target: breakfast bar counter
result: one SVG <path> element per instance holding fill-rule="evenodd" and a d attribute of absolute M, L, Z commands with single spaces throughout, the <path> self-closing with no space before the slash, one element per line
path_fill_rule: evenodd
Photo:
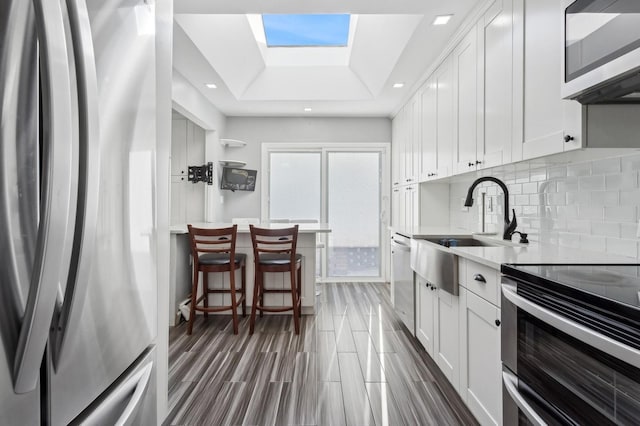
<path fill-rule="evenodd" d="M 170 280 L 170 324 L 175 325 L 179 317 L 178 307 L 181 302 L 187 299 L 191 292 L 192 272 L 192 264 L 189 237 L 186 224 L 170 226 L 171 237 L 170 242 L 171 251 Z M 297 252 L 303 256 L 302 273 L 302 293 L 301 298 L 303 315 L 314 314 L 315 310 L 316 234 L 332 232 L 328 224 L 300 223 L 298 233 Z M 254 265 L 252 244 L 248 224 L 238 224 L 236 251 L 247 255 L 246 274 L 246 287 L 247 307 L 249 311 L 252 304 L 254 281 Z M 290 287 L 289 274 L 265 274 L 265 285 L 274 288 L 286 288 Z M 290 294 L 265 294 L 265 304 L 273 306 L 291 305 L 291 300 L 283 300 Z M 210 288 L 228 288 L 229 274 L 210 274 L 209 283 Z M 210 306 L 230 304 L 228 294 L 210 294 L 209 299 Z M 192 226 L 202 228 L 220 228 L 233 226 L 229 223 L 191 223 Z M 296 223 L 261 223 L 254 226 L 272 229 L 291 227 Z M 240 284 L 240 269 L 236 273 L 236 283 Z M 202 291 L 200 287 L 198 294 Z"/>

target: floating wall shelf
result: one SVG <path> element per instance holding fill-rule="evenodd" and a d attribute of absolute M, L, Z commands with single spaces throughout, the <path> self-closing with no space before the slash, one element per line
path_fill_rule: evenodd
<path fill-rule="evenodd" d="M 225 147 L 243 147 L 247 145 L 247 143 L 243 141 L 234 139 L 230 139 L 222 138 L 220 140 L 221 145 Z"/>
<path fill-rule="evenodd" d="M 246 162 L 237 160 L 220 160 L 218 161 L 221 166 L 228 167 L 244 167 L 246 164 Z"/>

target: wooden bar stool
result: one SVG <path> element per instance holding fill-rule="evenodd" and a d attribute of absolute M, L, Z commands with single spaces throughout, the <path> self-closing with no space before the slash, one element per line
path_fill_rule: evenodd
<path fill-rule="evenodd" d="M 249 334 L 253 334 L 256 314 L 256 310 L 260 310 L 260 317 L 265 312 L 281 312 L 292 311 L 294 320 L 295 333 L 299 335 L 301 308 L 301 277 L 302 255 L 296 253 L 298 230 L 298 225 L 289 228 L 271 229 L 257 228 L 250 224 L 250 230 L 254 252 L 255 276 Z M 291 285 L 290 289 L 282 289 L 264 288 L 264 272 L 289 272 Z M 290 293 L 292 300 L 291 306 L 275 307 L 264 306 L 264 293 Z"/>
<path fill-rule="evenodd" d="M 192 290 L 189 321 L 187 334 L 191 335 L 196 311 L 204 312 L 205 319 L 210 312 L 220 312 L 228 310 L 232 311 L 234 334 L 238 334 L 238 323 L 237 306 L 242 303 L 242 315 L 246 317 L 246 254 L 236 253 L 237 224 L 231 227 L 215 229 L 198 228 L 188 225 L 194 265 L 193 272 Z M 214 272 L 230 272 L 229 289 L 210 289 L 208 285 L 208 274 Z M 231 305 L 209 307 L 208 295 L 214 293 L 231 294 Z M 235 271 L 241 267 L 241 287 L 236 289 L 235 276 Z M 197 297 L 199 272 L 203 273 L 202 296 Z M 197 305 L 203 300 L 203 306 Z M 239 291 L 240 297 L 236 296 Z"/>

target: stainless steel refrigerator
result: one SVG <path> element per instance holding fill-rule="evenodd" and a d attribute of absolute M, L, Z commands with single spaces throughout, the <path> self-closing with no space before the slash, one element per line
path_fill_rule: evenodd
<path fill-rule="evenodd" d="M 156 424 L 155 342 L 157 327 L 155 173 L 156 137 L 155 16 L 153 0 L 3 0 L 0 4 L 0 425 L 131 424 Z"/>

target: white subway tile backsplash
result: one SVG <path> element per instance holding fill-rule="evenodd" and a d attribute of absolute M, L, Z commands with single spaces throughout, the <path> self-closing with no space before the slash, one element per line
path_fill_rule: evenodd
<path fill-rule="evenodd" d="M 508 188 L 509 192 L 511 195 L 522 194 L 522 184 L 510 184 L 512 185 L 508 185 Z"/>
<path fill-rule="evenodd" d="M 606 251 L 611 254 L 633 257 L 638 257 L 638 244 L 637 240 L 606 238 Z"/>
<path fill-rule="evenodd" d="M 531 182 L 533 183 L 529 183 L 523 184 L 521 185 L 522 191 L 521 193 L 526 194 L 534 194 L 538 192 L 538 183 L 536 182 Z"/>
<path fill-rule="evenodd" d="M 620 200 L 619 204 L 626 206 L 635 206 L 640 205 L 640 190 L 634 190 L 630 191 L 620 191 Z"/>
<path fill-rule="evenodd" d="M 620 225 L 620 234 L 619 236 L 623 238 L 632 238 L 636 236 L 638 225 L 637 223 L 623 223 L 621 224 Z"/>
<path fill-rule="evenodd" d="M 571 233 L 560 232 L 559 235 L 559 245 L 561 245 L 567 247 L 579 248 L 580 246 L 580 235 Z"/>
<path fill-rule="evenodd" d="M 567 194 L 565 193 L 553 193 L 549 194 L 546 194 L 546 201 L 548 205 L 555 206 L 559 206 L 566 205 L 567 203 Z"/>
<path fill-rule="evenodd" d="M 549 168 L 547 173 L 548 177 L 548 179 L 552 179 L 556 178 L 565 177 L 567 176 L 567 167 L 565 166 L 555 166 L 550 168 Z"/>
<path fill-rule="evenodd" d="M 621 224 L 612 222 L 592 222 L 591 227 L 591 234 L 594 235 L 619 238 L 621 235 Z"/>
<path fill-rule="evenodd" d="M 567 165 L 567 176 L 587 176 L 591 174 L 591 163 L 579 163 L 577 164 L 571 164 Z"/>
<path fill-rule="evenodd" d="M 594 251 L 638 257 L 640 240 L 636 238 L 640 205 L 640 155 L 633 151 L 632 155 L 627 154 L 616 157 L 581 163 L 557 164 L 529 169 L 526 163 L 519 167 L 486 170 L 483 174 L 497 176 L 506 183 L 510 192 L 510 202 L 518 217 L 518 230 L 529 233 L 530 240 Z M 502 192 L 493 182 L 480 185 L 492 199 L 495 208 L 486 214 L 486 228 L 502 228 Z M 456 211 L 452 208 L 451 225 L 478 227 L 479 210 L 474 209 L 468 213 Z M 451 183 L 451 199 L 463 198 L 472 180 L 471 176 L 468 182 Z"/>
<path fill-rule="evenodd" d="M 607 205 L 618 205 L 619 195 L 619 191 L 596 191 L 591 193 L 591 203 L 594 205 L 598 205 L 602 206 Z"/>
<path fill-rule="evenodd" d="M 579 189 L 579 181 L 577 177 L 569 177 L 562 180 L 557 181 L 557 188 L 558 192 L 577 192 Z"/>
<path fill-rule="evenodd" d="M 601 206 L 583 205 L 579 205 L 578 211 L 578 215 L 580 219 L 597 220 L 603 220 L 604 216 L 604 208 Z"/>
<path fill-rule="evenodd" d="M 638 187 L 638 174 L 637 170 L 632 172 L 626 172 L 618 174 L 614 174 L 605 176 L 605 186 L 606 190 L 624 190 L 633 189 Z"/>
<path fill-rule="evenodd" d="M 535 169 L 530 171 L 530 182 L 538 182 L 545 181 L 547 178 L 547 170 L 544 168 L 538 168 L 540 169 Z"/>
<path fill-rule="evenodd" d="M 621 160 L 618 156 L 617 158 L 613 158 L 596 161 L 593 162 L 591 167 L 593 175 L 617 173 L 621 171 Z"/>
<path fill-rule="evenodd" d="M 571 205 L 572 204 L 586 204 L 590 203 L 591 199 L 591 193 L 589 192 L 569 192 L 570 193 L 567 193 L 566 201 L 567 199 L 567 204 Z"/>
<path fill-rule="evenodd" d="M 623 156 L 621 159 L 621 165 L 622 171 L 636 171 L 640 170 L 640 154 L 634 154 L 636 155 Z"/>
<path fill-rule="evenodd" d="M 637 219 L 637 208 L 634 206 L 605 206 L 604 211 L 605 217 L 607 221 L 624 222 L 635 222 Z"/>
<path fill-rule="evenodd" d="M 602 174 L 598 176 L 587 176 L 579 178 L 579 190 L 582 192 L 588 191 L 603 190 L 605 189 L 605 178 Z"/>
<path fill-rule="evenodd" d="M 523 206 L 523 205 L 527 205 L 529 202 L 529 195 L 516 195 L 514 205 Z"/>
<path fill-rule="evenodd" d="M 573 220 L 567 222 L 567 230 L 572 233 L 583 234 L 590 234 L 591 222 L 587 220 Z"/>
<path fill-rule="evenodd" d="M 593 251 L 602 251 L 603 247 L 605 247 L 605 243 L 606 239 L 602 236 L 598 236 L 586 235 L 582 234 L 584 235 L 580 235 L 580 248 L 583 249 Z"/>

